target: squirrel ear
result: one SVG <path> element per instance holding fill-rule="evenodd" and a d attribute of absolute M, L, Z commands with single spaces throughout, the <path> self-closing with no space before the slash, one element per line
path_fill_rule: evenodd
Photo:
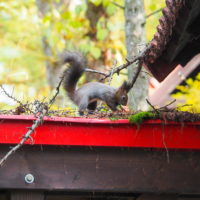
<path fill-rule="evenodd" d="M 127 94 L 130 89 L 129 85 L 125 80 L 123 83 L 118 89 L 116 93 L 117 96 L 121 96 L 125 91 Z"/>
<path fill-rule="evenodd" d="M 120 90 L 128 92 L 130 89 L 130 85 L 126 82 L 128 81 L 124 81 L 120 88 L 119 87 Z"/>

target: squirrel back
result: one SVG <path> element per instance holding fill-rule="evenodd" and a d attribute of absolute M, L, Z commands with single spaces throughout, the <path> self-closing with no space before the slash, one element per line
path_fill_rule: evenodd
<path fill-rule="evenodd" d="M 98 82 L 90 82 L 85 84 L 81 87 L 77 89 L 76 88 L 77 83 L 79 79 L 85 71 L 85 67 L 87 63 L 86 59 L 79 53 L 75 52 L 67 52 L 64 56 L 62 60 L 62 63 L 69 63 L 70 65 L 68 69 L 64 71 L 64 76 L 65 76 L 63 85 L 65 90 L 67 91 L 68 95 L 73 102 L 79 107 L 79 113 L 82 115 L 87 108 L 89 111 L 93 111 L 96 109 L 97 105 L 97 100 L 99 100 L 103 101 L 110 107 L 112 111 L 116 111 L 118 105 L 126 105 L 128 100 L 128 96 L 127 94 L 129 90 L 129 86 L 126 81 L 117 89 L 108 85 Z"/>

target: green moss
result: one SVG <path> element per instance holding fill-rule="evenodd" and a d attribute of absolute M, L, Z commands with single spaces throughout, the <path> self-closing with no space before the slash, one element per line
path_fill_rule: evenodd
<path fill-rule="evenodd" d="M 129 118 L 129 122 L 132 123 L 139 125 L 140 124 L 146 119 L 153 119 L 158 118 L 157 114 L 154 113 L 150 111 L 143 111 L 145 112 L 140 112 L 130 116 Z"/>
<path fill-rule="evenodd" d="M 112 121 L 115 121 L 121 119 L 118 117 L 110 117 L 108 118 Z"/>

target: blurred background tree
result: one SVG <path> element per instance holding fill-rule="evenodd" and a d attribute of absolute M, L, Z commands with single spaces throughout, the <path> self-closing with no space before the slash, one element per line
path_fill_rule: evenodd
<path fill-rule="evenodd" d="M 35 99 L 42 100 L 50 96 L 57 83 L 62 71 L 62 67 L 56 64 L 60 53 L 65 50 L 80 50 L 86 55 L 89 61 L 89 67 L 102 71 L 107 71 L 117 63 L 117 65 L 124 63 L 127 53 L 125 43 L 125 25 L 124 10 L 125 8 L 124 1 L 120 0 L 113 1 L 109 0 L 87 0 L 83 1 L 79 0 L 5 0 L 0 2 L 0 61 L 0 83 L 10 92 L 19 99 L 23 101 L 31 101 Z M 155 32 L 161 12 L 157 12 L 144 20 L 145 36 L 145 41 L 136 43 L 139 47 L 150 40 Z M 147 16 L 160 8 L 164 7 L 164 0 L 144 0 L 145 15 Z M 123 70 L 120 75 L 115 75 L 110 85 L 119 86 L 122 81 L 127 78 L 127 71 Z M 98 78 L 93 74 L 88 74 L 81 80 L 82 82 L 94 80 Z M 66 106 L 67 102 L 63 90 L 60 97 L 59 105 Z M 8 102 L 2 95 L 1 102 L 2 106 Z M 63 102 L 63 95 L 65 99 Z"/>

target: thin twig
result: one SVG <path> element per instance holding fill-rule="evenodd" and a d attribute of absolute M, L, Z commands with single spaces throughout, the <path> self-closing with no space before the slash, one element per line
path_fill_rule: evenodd
<path fill-rule="evenodd" d="M 136 81 L 141 71 L 142 67 L 142 62 L 140 61 L 138 65 L 137 70 L 131 82 L 128 84 L 129 90 L 132 88 Z"/>
<path fill-rule="evenodd" d="M 144 73 L 150 77 L 152 77 L 154 76 L 150 73 L 146 71 L 142 71 L 141 69 L 141 73 Z"/>
<path fill-rule="evenodd" d="M 115 69 L 117 62 L 118 61 L 115 61 L 114 66 L 112 68 L 110 78 L 108 82 L 108 85 L 110 85 L 113 77 L 113 70 Z M 102 107 L 103 101 L 101 101 L 98 106 L 98 107 Z"/>
<path fill-rule="evenodd" d="M 169 103 L 168 104 L 164 106 L 159 108 L 159 110 L 165 109 L 166 108 L 176 102 L 176 99 L 175 99 Z"/>
<path fill-rule="evenodd" d="M 117 61 L 115 61 L 114 66 L 112 68 L 110 78 L 108 82 L 108 85 L 110 85 L 113 78 L 113 74 L 115 67 L 116 69 Z"/>
<path fill-rule="evenodd" d="M 142 24 L 143 27 L 146 23 L 146 20 L 150 17 L 160 12 L 165 8 L 163 7 L 159 9 L 154 11 L 154 12 L 151 13 L 145 16 L 145 20 Z"/>
<path fill-rule="evenodd" d="M 113 1 L 112 3 L 116 6 L 122 9 L 125 9 L 125 7 L 121 5 L 120 5 L 117 3 Z"/>
<path fill-rule="evenodd" d="M 152 74 L 146 71 L 141 70 L 140 74 L 141 73 L 143 73 L 149 76 L 150 77 L 152 77 Z M 127 77 L 128 73 L 126 72 L 127 73 L 123 72 L 120 72 L 120 75 L 126 75 Z"/>
<path fill-rule="evenodd" d="M 159 111 L 150 103 L 148 99 L 146 99 L 147 102 L 158 115 L 159 113 Z"/>
<path fill-rule="evenodd" d="M 6 154 L 0 161 L 0 166 L 2 166 L 8 158 L 10 156 L 20 148 L 31 136 L 30 136 L 34 131 L 41 123 L 43 120 L 44 115 L 46 114 L 47 110 L 44 109 L 42 112 L 33 123 L 33 125 L 29 128 L 27 129 L 29 129 L 27 133 L 23 136 L 20 142 L 9 151 Z"/>
<path fill-rule="evenodd" d="M 0 85 L 0 87 L 4 93 L 7 97 L 13 100 L 21 106 L 19 107 L 21 107 L 33 114 L 33 113 L 26 105 L 28 104 L 24 104 L 13 96 L 8 93 L 2 85 Z"/>
<path fill-rule="evenodd" d="M 8 158 L 10 156 L 15 152 L 29 139 L 31 140 L 31 144 L 33 141 L 31 135 L 35 130 L 38 126 L 42 124 L 44 117 L 48 112 L 48 108 L 47 104 L 43 103 L 41 103 L 35 113 L 36 115 L 36 121 L 35 119 L 31 127 L 28 127 L 28 130 L 17 145 L 13 147 L 10 151 L 8 151 L 5 155 L 0 161 L 0 166 L 2 166 Z M 64 78 L 64 76 L 62 76 L 60 81 L 57 87 L 56 88 L 56 92 L 54 96 L 50 99 L 48 104 L 49 106 L 50 107 L 55 100 L 57 96 L 59 93 L 60 87 L 62 82 Z M 20 100 L 19 102 L 21 103 Z"/>
<path fill-rule="evenodd" d="M 99 80 L 101 81 L 109 77 L 110 77 L 111 74 L 114 73 L 112 74 L 117 73 L 118 75 L 120 71 L 126 68 L 132 64 L 137 61 L 139 61 L 143 59 L 146 53 L 150 47 L 149 44 L 143 51 L 139 53 L 140 54 L 136 56 L 131 60 L 125 60 L 127 61 L 126 63 L 119 66 L 115 68 L 116 69 L 112 71 L 114 72 L 111 71 L 103 78 Z"/>
<path fill-rule="evenodd" d="M 159 9 L 154 11 L 154 12 L 151 13 L 145 16 L 145 18 L 148 18 L 160 12 L 165 8 L 163 7 Z"/>
<path fill-rule="evenodd" d="M 97 73 L 100 74 L 104 76 L 108 76 L 107 75 L 106 73 L 95 70 L 87 68 L 84 70 L 87 72 Z"/>
<path fill-rule="evenodd" d="M 53 104 L 56 98 L 59 93 L 60 89 L 60 87 L 64 79 L 65 75 L 63 73 L 62 77 L 61 77 L 59 82 L 56 88 L 56 93 L 55 94 L 49 102 L 50 106 Z"/>
<path fill-rule="evenodd" d="M 183 105 L 177 106 L 176 109 L 179 109 L 180 108 L 193 106 L 193 104 L 185 104 Z"/>

